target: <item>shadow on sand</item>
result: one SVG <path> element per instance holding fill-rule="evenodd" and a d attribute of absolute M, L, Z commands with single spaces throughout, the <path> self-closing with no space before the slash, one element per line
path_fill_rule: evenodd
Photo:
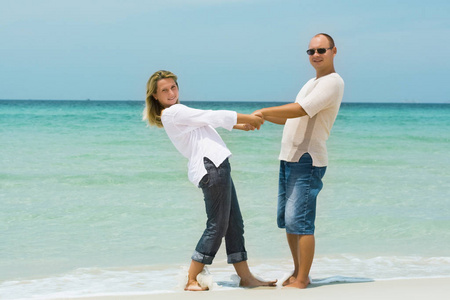
<path fill-rule="evenodd" d="M 334 276 L 320 279 L 312 279 L 311 283 L 308 288 L 314 288 L 326 285 L 333 285 L 351 283 L 358 283 L 373 282 L 374 280 L 370 278 L 358 277 Z"/>
<path fill-rule="evenodd" d="M 360 283 L 373 282 L 374 280 L 370 278 L 358 277 L 333 276 L 325 278 L 317 279 L 312 279 L 310 284 L 307 288 L 315 288 L 326 285 L 333 285 L 353 283 Z M 231 275 L 231 281 L 220 281 L 216 282 L 217 286 L 228 288 L 238 288 L 240 279 L 237 275 Z M 279 283 L 284 281 L 286 278 L 281 281 L 277 281 Z M 279 284 L 277 284 L 279 288 Z"/>

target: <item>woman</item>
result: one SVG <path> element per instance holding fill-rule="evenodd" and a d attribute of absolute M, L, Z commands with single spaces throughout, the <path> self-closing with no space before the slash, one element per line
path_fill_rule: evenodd
<path fill-rule="evenodd" d="M 243 222 L 233 182 L 230 173 L 231 169 L 228 159 L 232 154 L 214 128 L 221 127 L 230 130 L 234 129 L 249 130 L 259 129 L 264 120 L 258 116 L 242 114 L 231 111 L 221 110 L 217 111 L 193 109 L 179 103 L 179 96 L 177 76 L 170 72 L 162 70 L 154 73 L 150 78 L 147 84 L 146 106 L 144 110 L 144 120 L 148 120 L 151 125 L 164 128 L 171 141 L 181 154 L 189 159 L 188 170 L 189 181 L 203 190 L 207 216 L 206 228 L 195 249 L 188 273 L 188 281 L 184 290 L 195 291 L 207 290 L 207 287 L 202 287 L 197 280 L 197 276 L 203 269 L 206 264 L 211 264 L 221 244 L 222 238 L 225 237 L 227 261 L 233 265 L 237 273 L 241 277 L 240 285 L 244 287 L 267 286 L 275 286 L 276 281 L 260 281 L 252 275 L 247 264 L 247 253 L 245 249 L 243 233 Z"/>

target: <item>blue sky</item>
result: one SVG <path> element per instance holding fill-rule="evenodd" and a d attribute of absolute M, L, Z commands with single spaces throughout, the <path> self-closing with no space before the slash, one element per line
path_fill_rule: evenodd
<path fill-rule="evenodd" d="M 325 31 L 334 37 L 338 51 L 335 61 L 336 69 L 347 83 L 343 102 L 431 102 L 450 103 L 450 0 L 409 1 L 363 0 L 359 1 L 245 0 L 88 0 L 0 0 L 0 99 L 45 99 L 144 100 L 147 79 L 152 73 L 160 69 L 171 70 L 179 76 L 181 100 L 244 101 L 292 101 L 303 84 L 315 75 L 305 51 L 312 36 Z"/>

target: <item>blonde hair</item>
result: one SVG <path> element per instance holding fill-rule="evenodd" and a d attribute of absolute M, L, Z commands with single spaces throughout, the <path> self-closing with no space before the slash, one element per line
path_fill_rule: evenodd
<path fill-rule="evenodd" d="M 169 71 L 161 70 L 154 73 L 149 79 L 147 83 L 146 105 L 143 112 L 143 121 L 148 120 L 150 125 L 159 127 L 163 127 L 161 120 L 161 113 L 164 108 L 153 96 L 157 91 L 157 82 L 162 79 L 171 78 L 173 79 L 178 87 L 177 76 Z"/>

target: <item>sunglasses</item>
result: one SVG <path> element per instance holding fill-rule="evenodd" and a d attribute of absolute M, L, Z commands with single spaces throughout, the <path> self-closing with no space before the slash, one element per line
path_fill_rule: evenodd
<path fill-rule="evenodd" d="M 312 49 L 308 49 L 306 52 L 309 56 L 314 55 L 317 50 L 318 55 L 319 54 L 323 54 L 326 53 L 327 50 L 333 49 L 333 47 L 329 47 L 331 48 L 324 48 Z"/>

